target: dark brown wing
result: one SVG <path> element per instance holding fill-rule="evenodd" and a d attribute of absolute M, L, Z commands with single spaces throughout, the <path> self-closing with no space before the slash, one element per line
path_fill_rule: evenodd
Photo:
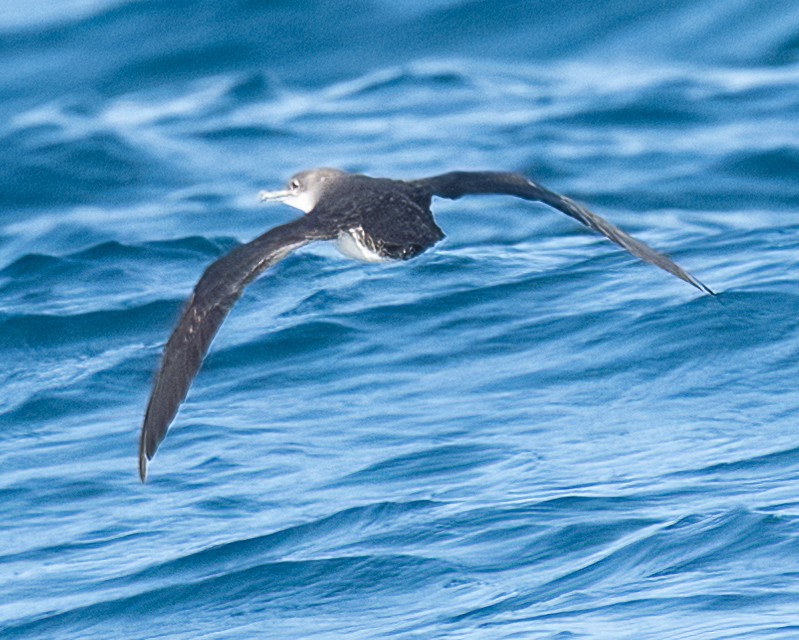
<path fill-rule="evenodd" d="M 236 248 L 210 265 L 203 274 L 186 304 L 179 322 L 165 346 L 163 358 L 155 380 L 145 415 L 140 437 L 139 456 L 139 471 L 142 482 L 146 479 L 148 461 L 151 460 L 183 401 L 216 333 L 230 310 L 241 295 L 245 286 L 266 269 L 280 260 L 293 250 L 312 241 L 334 237 L 335 233 L 325 230 L 309 215 L 286 224 L 274 228 L 250 242 Z"/>
<path fill-rule="evenodd" d="M 529 200 L 540 201 L 562 212 L 601 234 L 640 259 L 655 265 L 711 295 L 715 295 L 713 291 L 666 256 L 657 252 L 642 242 L 632 237 L 609 222 L 568 198 L 548 190 L 519 174 L 496 172 L 453 172 L 411 182 L 414 186 L 431 191 L 433 195 L 451 199 L 456 199 L 468 194 L 506 194 Z"/>

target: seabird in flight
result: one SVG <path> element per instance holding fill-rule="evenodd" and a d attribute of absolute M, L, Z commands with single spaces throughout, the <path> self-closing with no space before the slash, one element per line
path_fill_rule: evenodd
<path fill-rule="evenodd" d="M 365 261 L 406 260 L 418 255 L 445 237 L 429 209 L 433 196 L 454 199 L 473 194 L 505 194 L 549 205 L 606 237 L 632 254 L 663 269 L 706 293 L 714 295 L 710 289 L 671 260 L 570 199 L 553 192 L 519 174 L 499 172 L 452 172 L 422 179 L 406 181 L 371 177 L 328 168 L 319 168 L 301 172 L 292 177 L 284 190 L 261 193 L 261 200 L 281 201 L 305 212 L 303 216 L 272 229 L 215 261 L 206 269 L 184 307 L 181 317 L 166 345 L 148 403 L 140 436 L 139 469 L 141 480 L 146 480 L 147 468 L 183 401 L 217 331 L 247 284 L 295 249 L 316 240 L 335 240 L 342 253 Z"/>

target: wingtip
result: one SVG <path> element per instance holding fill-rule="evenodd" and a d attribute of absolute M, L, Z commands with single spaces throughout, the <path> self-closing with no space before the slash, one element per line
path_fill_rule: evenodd
<path fill-rule="evenodd" d="M 142 453 L 139 457 L 139 471 L 140 481 L 145 484 L 147 477 L 147 472 L 148 458 Z"/>
<path fill-rule="evenodd" d="M 139 441 L 138 462 L 139 476 L 142 483 L 146 481 L 147 477 L 148 463 L 150 459 L 147 454 L 145 447 L 145 431 L 143 427 Z"/>
<path fill-rule="evenodd" d="M 702 282 L 692 276 L 689 282 L 691 284 L 701 291 L 714 297 L 719 295 L 709 287 Z"/>

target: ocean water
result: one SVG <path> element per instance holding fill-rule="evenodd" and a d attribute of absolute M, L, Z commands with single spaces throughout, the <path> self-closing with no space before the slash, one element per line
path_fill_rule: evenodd
<path fill-rule="evenodd" d="M 691 0 L 670 2 L 466 1 L 368 2 L 29 0 L 0 3 L 0 454 L 0 638 L 160 638 L 767 639 L 799 637 L 799 41 L 796 1 Z M 408 179 L 458 169 L 518 170 L 581 202 L 675 259 L 720 294 L 713 298 L 632 257 L 553 210 L 504 196 L 435 202 L 434 211 L 448 238 L 419 258 L 402 264 L 360 264 L 321 243 L 300 249 L 251 285 L 226 322 L 144 484 L 137 478 L 137 438 L 154 371 L 179 310 L 205 266 L 230 248 L 298 215 L 286 206 L 259 204 L 258 190 L 278 188 L 293 172 L 314 165 Z"/>

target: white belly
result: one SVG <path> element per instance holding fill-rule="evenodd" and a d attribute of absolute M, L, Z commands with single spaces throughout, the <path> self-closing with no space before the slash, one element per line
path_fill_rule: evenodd
<path fill-rule="evenodd" d="M 336 242 L 337 248 L 344 254 L 358 260 L 368 262 L 383 262 L 388 259 L 375 252 L 364 244 L 362 240 L 362 231 L 357 229 L 350 232 L 340 232 Z"/>

